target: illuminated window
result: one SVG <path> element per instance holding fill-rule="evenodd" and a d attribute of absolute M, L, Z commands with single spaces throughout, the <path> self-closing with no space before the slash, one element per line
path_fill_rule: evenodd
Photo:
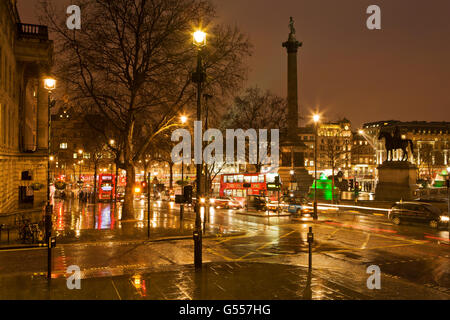
<path fill-rule="evenodd" d="M 60 145 L 60 149 L 67 149 L 67 143 L 61 143 Z"/>
<path fill-rule="evenodd" d="M 77 153 L 74 153 L 73 156 L 74 159 L 77 159 L 78 156 Z"/>

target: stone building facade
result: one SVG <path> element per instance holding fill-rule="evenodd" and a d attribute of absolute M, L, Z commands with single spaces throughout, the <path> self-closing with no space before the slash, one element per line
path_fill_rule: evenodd
<path fill-rule="evenodd" d="M 317 171 L 331 174 L 330 170 L 334 161 L 336 175 L 338 171 L 342 171 L 346 177 L 351 171 L 352 134 L 350 121 L 345 119 L 335 122 L 326 122 L 318 124 L 317 135 L 318 135 L 317 148 Z M 315 130 L 314 126 L 307 126 L 298 129 L 298 137 L 307 147 L 304 160 L 305 166 L 309 172 L 314 172 L 314 158 Z"/>
<path fill-rule="evenodd" d="M 367 140 L 376 150 L 376 160 L 377 164 L 381 164 L 386 158 L 386 151 L 382 140 L 377 140 L 381 131 L 385 131 L 392 134 L 397 127 L 403 139 L 410 139 L 413 141 L 414 153 L 409 155 L 409 160 L 419 168 L 419 178 L 429 178 L 434 179 L 438 173 L 450 166 L 450 122 L 433 122 L 417 121 L 405 122 L 393 120 L 368 123 L 363 125 L 363 135 Z M 397 150 L 394 154 L 394 160 L 399 160 L 402 155 L 402 150 Z"/>
<path fill-rule="evenodd" d="M 18 13 L 15 0 L 1 0 L 0 5 L 0 215 L 11 213 L 21 208 L 36 207 L 42 206 L 46 199 L 46 188 L 48 140 L 47 114 L 48 110 L 48 94 L 43 85 L 44 75 L 48 73 L 52 59 L 52 43 L 49 39 L 47 27 L 21 23 Z M 32 185 L 37 189 L 40 185 L 40 190 L 33 190 Z"/>

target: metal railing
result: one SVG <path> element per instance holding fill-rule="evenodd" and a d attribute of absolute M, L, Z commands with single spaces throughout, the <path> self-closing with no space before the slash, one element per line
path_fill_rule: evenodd
<path fill-rule="evenodd" d="M 18 23 L 17 25 L 19 38 L 37 39 L 42 40 L 48 40 L 48 27 L 46 26 L 40 25 L 28 24 Z"/>

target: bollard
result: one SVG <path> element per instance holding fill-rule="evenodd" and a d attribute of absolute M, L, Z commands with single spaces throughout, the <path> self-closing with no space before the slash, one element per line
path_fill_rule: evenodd
<path fill-rule="evenodd" d="M 199 270 L 202 266 L 202 243 L 201 236 L 202 238 L 201 232 L 202 231 L 197 228 L 196 229 L 193 233 L 194 245 L 194 261 L 195 269 Z"/>
<path fill-rule="evenodd" d="M 314 236 L 312 232 L 312 227 L 309 227 L 309 231 L 307 235 L 307 240 L 309 248 L 308 264 L 308 266 L 310 273 L 312 269 L 312 245 L 314 240 Z"/>

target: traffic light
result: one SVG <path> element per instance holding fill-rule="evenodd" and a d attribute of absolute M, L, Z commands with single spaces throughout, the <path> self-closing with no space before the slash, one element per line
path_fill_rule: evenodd
<path fill-rule="evenodd" d="M 359 190 L 359 184 L 356 180 L 355 182 L 355 191 L 358 192 Z"/>
<path fill-rule="evenodd" d="M 141 192 L 147 192 L 146 186 L 147 188 L 147 183 L 144 181 L 142 181 L 141 184 Z"/>
<path fill-rule="evenodd" d="M 349 179 L 349 184 L 350 190 L 352 190 L 354 186 L 354 180 L 353 179 Z"/>
<path fill-rule="evenodd" d="M 275 185 L 279 186 L 280 184 L 280 177 L 279 176 L 275 176 L 275 182 L 274 180 Z"/>
<path fill-rule="evenodd" d="M 184 202 L 187 203 L 192 203 L 193 186 L 184 186 L 183 190 L 184 198 Z"/>

